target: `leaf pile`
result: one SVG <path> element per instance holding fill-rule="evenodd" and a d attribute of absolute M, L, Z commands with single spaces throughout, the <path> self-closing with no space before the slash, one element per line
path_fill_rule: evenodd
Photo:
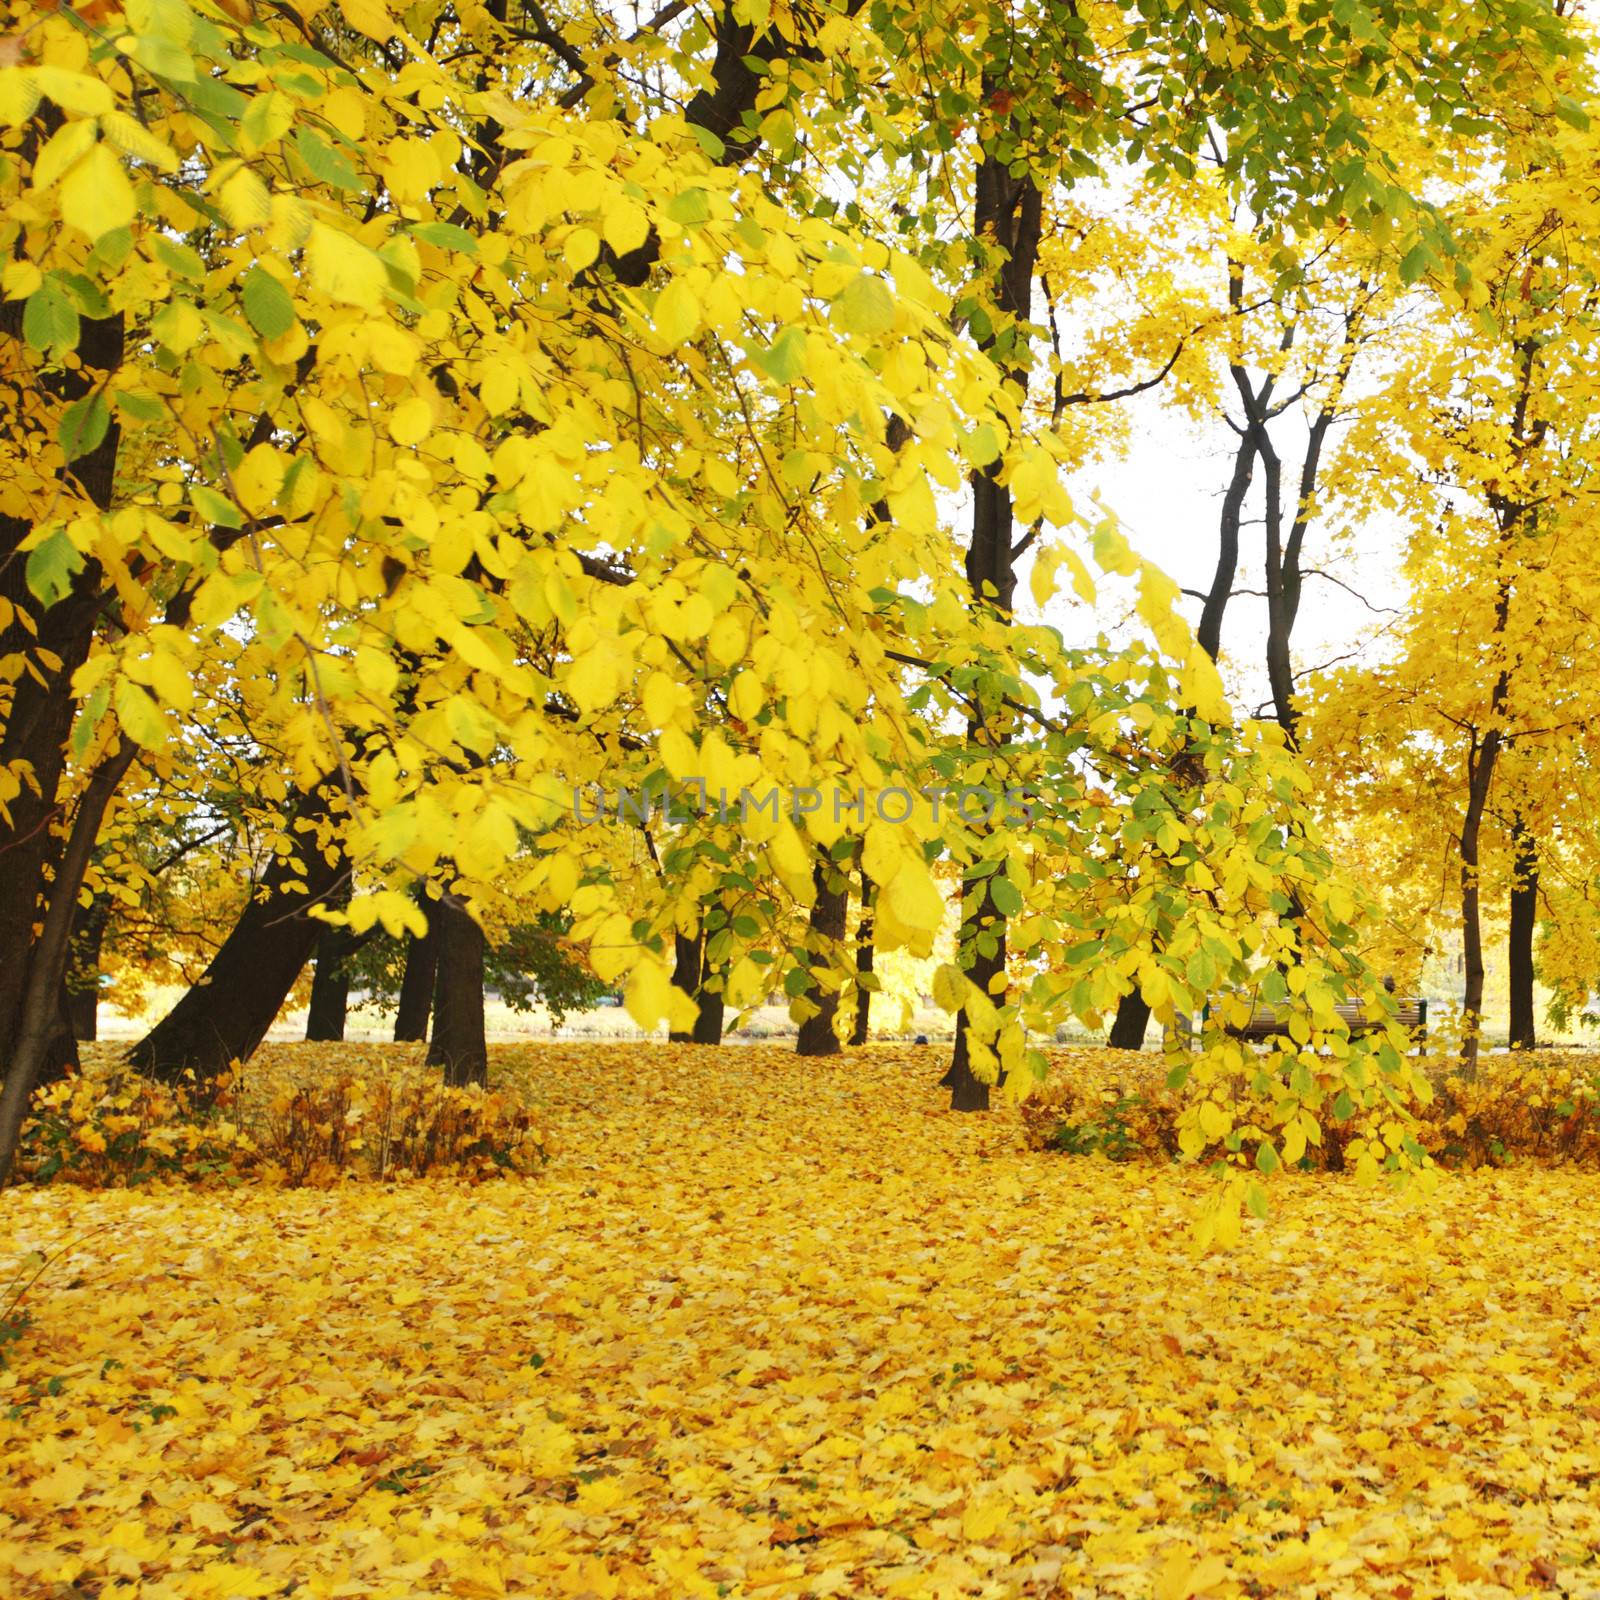
<path fill-rule="evenodd" d="M 1434 1160 L 1453 1166 L 1481 1166 L 1520 1160 L 1600 1166 L 1600 1056 L 1570 1052 L 1521 1052 L 1482 1056 L 1465 1077 L 1454 1059 L 1432 1059 L 1423 1068 L 1433 1097 L 1403 1121 L 1393 1112 L 1363 1113 L 1336 1096 L 1314 1114 L 1290 1103 L 1284 1113 L 1298 1124 L 1276 1135 L 1284 1157 L 1312 1169 L 1341 1171 L 1356 1163 L 1363 1149 L 1381 1150 L 1398 1132 L 1413 1137 Z M 1158 1055 L 1101 1049 L 1052 1051 L 1050 1078 L 1022 1105 L 1022 1117 L 1033 1146 L 1119 1160 L 1171 1161 L 1179 1157 L 1181 1119 L 1194 1100 Z M 1226 1139 L 1238 1159 L 1276 1169 L 1276 1151 L 1263 1160 L 1258 1141 L 1274 1135 L 1274 1127 L 1241 1120 Z M 1266 1057 L 1251 1054 L 1246 1068 L 1216 1077 L 1208 1087 L 1217 1106 L 1249 1102 L 1245 1078 L 1259 1072 Z"/>
<path fill-rule="evenodd" d="M 500 1050 L 492 1070 L 543 1103 L 557 1152 L 537 1180 L 321 1189 L 20 1190 L 7 1196 L 5 1250 L 69 1247 L 24 1302 L 31 1316 L 0 1374 L 0 1590 L 8 1595 L 217 1600 L 224 1596 L 786 1597 L 812 1595 L 1129 1597 L 1594 1595 L 1600 1588 L 1600 1329 L 1593 1314 L 1600 1180 L 1586 1170 L 1484 1170 L 1447 1177 L 1426 1204 L 1326 1175 L 1282 1174 L 1270 1223 L 1247 1221 L 1237 1250 L 1199 1259 L 1188 1242 L 1205 1175 L 1187 1169 L 1060 1160 L 1027 1149 L 1013 1113 L 965 1120 L 942 1111 L 934 1051 L 885 1047 L 819 1063 L 772 1048 L 549 1046 Z"/>
<path fill-rule="evenodd" d="M 256 1180 L 296 1187 L 359 1178 L 389 1180 L 441 1173 L 470 1178 L 536 1169 L 546 1154 L 541 1133 L 520 1096 L 446 1086 L 413 1049 L 368 1051 L 369 1071 L 347 1071 L 354 1052 L 347 1046 L 268 1045 L 249 1065 L 218 1081 L 170 1086 L 127 1071 L 113 1052 L 95 1052 L 83 1071 L 41 1089 L 23 1131 L 19 1171 L 36 1182 L 69 1181 L 89 1187 L 144 1184 L 162 1178 L 194 1182 Z"/>

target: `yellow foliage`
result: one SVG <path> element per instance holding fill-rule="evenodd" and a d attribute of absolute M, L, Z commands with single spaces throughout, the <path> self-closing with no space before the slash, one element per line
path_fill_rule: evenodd
<path fill-rule="evenodd" d="M 674 1600 L 681 1596 L 1176 1597 L 1584 1594 L 1600 1527 L 1592 1484 L 1600 1439 L 1588 1378 L 1599 1355 L 1588 1292 L 1600 1268 L 1591 1173 L 1535 1171 L 1463 1173 L 1421 1208 L 1320 1174 L 1281 1183 L 1270 1228 L 1244 1216 L 1233 1254 L 1197 1263 L 1184 1240 L 1204 1180 L 1177 1167 L 1139 1172 L 1030 1152 L 1009 1112 L 983 1123 L 943 1113 L 930 1052 L 882 1047 L 805 1062 L 780 1049 L 547 1045 L 494 1051 L 494 1082 L 542 1106 L 557 1152 L 536 1180 L 299 1190 L 17 1190 L 7 1197 L 0 1253 L 51 1258 L 8 1319 L 0 1382 L 0 1574 L 16 1600 L 94 1590 L 174 1597 L 342 1593 L 375 1600 L 484 1595 Z M 275 1050 L 271 1073 L 332 1067 L 339 1050 Z M 349 1049 L 363 1073 L 408 1052 Z"/>

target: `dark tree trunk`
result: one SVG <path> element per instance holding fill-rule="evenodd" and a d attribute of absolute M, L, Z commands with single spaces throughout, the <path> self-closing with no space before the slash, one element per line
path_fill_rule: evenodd
<path fill-rule="evenodd" d="M 1135 1051 L 1142 1049 L 1152 1009 L 1137 989 L 1121 998 L 1107 1041 L 1108 1048 Z"/>
<path fill-rule="evenodd" d="M 142 1074 L 175 1083 L 188 1071 L 203 1081 L 221 1075 L 233 1061 L 246 1061 L 261 1043 L 314 949 L 324 924 L 307 914 L 310 906 L 328 901 L 350 870 L 342 851 L 325 851 L 301 825 L 325 822 L 328 807 L 319 791 L 299 794 L 284 831 L 294 847 L 290 858 L 274 855 L 246 909 L 200 979 L 161 1022 L 134 1047 L 128 1059 Z"/>
<path fill-rule="evenodd" d="M 355 940 L 346 929 L 326 925 L 318 935 L 312 985 L 309 1000 L 305 1038 L 309 1041 L 337 1042 L 345 1040 L 350 982 L 346 961 L 355 950 Z"/>
<path fill-rule="evenodd" d="M 1464 974 L 1462 1063 L 1471 1069 L 1479 1052 L 1485 971 L 1482 944 L 1479 873 L 1481 829 L 1504 736 L 1500 723 L 1509 700 L 1511 665 L 1502 657 L 1489 698 L 1489 725 L 1480 736 L 1474 729 L 1467 759 L 1468 797 L 1459 843 Z M 1513 573 L 1509 558 L 1514 541 L 1536 514 L 1533 505 L 1510 498 L 1491 485 L 1488 497 L 1498 525 L 1498 564 L 1492 645 L 1501 650 L 1508 628 L 1513 589 Z M 1513 446 L 1513 460 L 1518 463 L 1543 440 L 1543 423 L 1530 428 L 1528 419 L 1539 344 L 1527 338 L 1516 345 L 1520 384 L 1509 431 Z"/>
<path fill-rule="evenodd" d="M 1462 932 L 1464 965 L 1462 1061 L 1467 1065 L 1474 1064 L 1479 1050 L 1485 975 L 1481 923 L 1479 871 L 1481 826 L 1500 744 L 1499 729 L 1491 729 L 1469 757 L 1469 800 L 1459 840 Z"/>
<path fill-rule="evenodd" d="M 126 742 L 90 778 L 79 801 L 70 832 L 57 860 L 56 873 L 38 937 L 28 952 L 18 1030 L 9 1047 L 4 1084 L 0 1091 L 0 1187 L 9 1181 L 27 1108 L 40 1074 L 59 1047 L 64 1030 L 61 1003 L 77 897 L 92 854 L 104 812 L 137 752 Z"/>
<path fill-rule="evenodd" d="M 433 1035 L 426 1063 L 444 1068 L 445 1082 L 452 1087 L 487 1086 L 488 1074 L 483 978 L 486 947 L 484 932 L 456 896 L 445 895 L 434 909 L 439 928 Z"/>
<path fill-rule="evenodd" d="M 799 1024 L 796 1054 L 815 1058 L 839 1053 L 841 1048 L 835 1026 L 839 1007 L 840 989 L 823 984 L 819 974 L 833 965 L 846 933 L 847 895 L 846 882 L 835 862 L 819 862 L 813 867 L 814 900 L 809 919 L 808 965 L 813 975 L 806 997 L 818 1010 Z"/>
<path fill-rule="evenodd" d="M 869 1038 L 871 988 L 868 982 L 873 976 L 875 955 L 873 914 L 874 884 L 863 868 L 861 872 L 861 915 L 857 933 L 856 958 L 857 983 L 854 1016 L 849 1042 L 854 1046 L 864 1045 Z"/>
<path fill-rule="evenodd" d="M 436 902 L 423 901 L 424 908 L 429 920 L 428 931 L 422 936 L 410 935 L 407 940 L 405 961 L 393 1035 L 395 1042 L 420 1042 L 427 1038 L 435 983 L 439 941 L 439 911 Z"/>
<path fill-rule="evenodd" d="M 966 970 L 971 981 L 998 1003 L 1001 997 L 995 985 L 997 979 L 1006 971 L 1006 925 L 989 903 L 987 891 L 974 934 L 975 954 Z M 952 1061 L 946 1080 L 951 1090 L 951 1108 L 955 1110 L 988 1110 L 990 1101 L 990 1085 L 976 1077 L 972 1069 L 971 1043 L 967 1013 L 964 1008 L 958 1015 Z M 984 910 L 992 914 L 985 920 Z"/>
<path fill-rule="evenodd" d="M 101 892 L 96 894 L 87 908 L 80 907 L 74 925 L 64 1005 L 64 1011 L 73 1039 L 84 1042 L 96 1042 L 102 950 L 113 904 L 110 895 Z"/>
<path fill-rule="evenodd" d="M 704 969 L 704 949 L 705 939 L 703 930 L 697 929 L 693 936 L 675 932 L 675 959 L 672 984 L 695 1003 L 698 1012 L 700 1003 L 702 974 Z M 669 1031 L 669 1042 L 682 1043 L 695 1042 L 695 1028 L 688 1031 Z M 718 1031 L 720 1043 L 720 1018 Z"/>
<path fill-rule="evenodd" d="M 701 984 L 696 1000 L 698 1016 L 690 1039 L 696 1044 L 718 1046 L 722 1043 L 725 1015 L 724 995 L 709 986 L 713 973 L 708 961 L 702 963 Z"/>
<path fill-rule="evenodd" d="M 1219 659 L 1223 622 L 1239 567 L 1241 521 L 1244 503 L 1253 479 L 1256 450 L 1254 434 L 1248 429 L 1241 434 L 1236 448 L 1232 475 L 1224 498 L 1219 524 L 1218 558 L 1210 588 L 1206 595 L 1197 632 L 1197 642 L 1214 662 Z M 1242 293 L 1242 278 L 1236 273 L 1230 277 L 1230 300 L 1237 311 Z"/>
<path fill-rule="evenodd" d="M 0 818 L 0 1076 L 4 1075 L 21 1038 L 35 971 L 35 931 L 46 914 L 64 849 L 58 803 L 77 703 L 71 689 L 71 677 L 88 656 L 103 603 L 104 576 L 96 560 L 86 560 L 63 597 L 46 606 L 28 588 L 23 543 L 33 531 L 31 522 L 0 514 L 0 632 L 0 657 L 27 664 L 10 675 L 9 700 L 0 734 L 0 767 L 25 762 L 31 775 Z M 121 315 L 81 321 L 76 366 L 47 374 L 38 380 L 39 402 L 51 411 L 84 397 L 121 365 L 125 344 Z M 114 419 L 100 443 L 62 472 L 102 511 L 111 507 L 121 427 Z M 19 374 L 30 366 L 10 347 L 21 344 L 22 300 L 0 301 L 0 351 Z M 77 1057 L 57 994 L 50 997 L 51 1060 Z M 31 160 L 31 142 L 42 136 L 38 118 L 25 134 L 24 160 Z M 45 431 L 54 433 L 54 422 L 42 414 L 34 420 Z"/>
<path fill-rule="evenodd" d="M 1535 839 L 1520 815 L 1513 818 L 1513 837 L 1515 845 L 1514 877 L 1510 895 L 1508 950 L 1510 1018 L 1509 1042 L 1512 1049 L 1534 1049 L 1537 1043 L 1534 998 L 1534 937 L 1537 923 L 1538 853 Z"/>
<path fill-rule="evenodd" d="M 1034 275 L 1042 226 L 1042 195 L 1031 175 L 1013 176 L 1008 161 L 985 154 L 976 173 L 974 223 L 977 237 L 991 240 L 1007 254 L 994 287 L 999 308 L 1022 322 L 1030 318 Z M 1013 503 L 997 462 L 974 475 L 972 532 L 965 563 L 972 606 L 1009 621 L 1013 606 L 1017 559 L 1029 538 L 1013 544 Z M 976 904 L 965 918 L 960 937 L 960 957 L 971 979 L 999 1005 L 1004 1003 L 1006 928 L 1004 917 L 991 898 L 990 877 L 967 880 L 965 899 Z M 987 1110 L 990 1085 L 978 1080 L 972 1070 L 968 1020 L 964 1010 L 958 1017 L 951 1063 L 943 1081 L 950 1087 L 952 1110 Z M 1006 380 L 1020 389 L 1027 389 L 1027 349 L 1020 340 L 1000 350 L 992 339 L 985 344 Z M 999 92 L 1005 85 L 985 80 L 985 94 Z M 981 728 L 975 722 L 969 730 L 975 744 Z M 990 730 L 990 738 L 1004 737 L 1003 731 Z"/>

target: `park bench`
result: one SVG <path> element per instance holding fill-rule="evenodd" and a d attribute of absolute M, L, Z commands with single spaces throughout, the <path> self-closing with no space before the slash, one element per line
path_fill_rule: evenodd
<path fill-rule="evenodd" d="M 1289 1009 L 1276 1010 L 1265 1002 L 1258 1002 L 1247 1022 L 1242 1025 L 1230 1025 L 1227 1030 L 1230 1035 L 1252 1042 L 1260 1042 L 1283 1036 L 1288 1032 Z M 1426 1039 L 1427 999 L 1418 997 L 1397 1000 L 1396 1021 L 1419 1042 Z M 1355 1002 L 1339 1003 L 1335 1009 L 1353 1035 L 1371 1031 L 1380 1024 L 1369 1019 L 1363 1006 Z"/>

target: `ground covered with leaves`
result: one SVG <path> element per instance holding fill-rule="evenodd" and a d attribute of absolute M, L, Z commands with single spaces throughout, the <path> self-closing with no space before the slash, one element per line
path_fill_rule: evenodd
<path fill-rule="evenodd" d="M 499 1052 L 494 1070 L 537 1103 L 552 1157 L 538 1173 L 469 1183 L 22 1189 L 6 1194 L 0 1250 L 65 1249 L 26 1296 L 0 1371 L 0 1593 L 16 1597 L 433 1596 L 1241 1596 L 1600 1594 L 1599 1176 L 1590 1170 L 1486 1169 L 1449 1176 L 1429 1202 L 1401 1201 L 1332 1173 L 1279 1175 L 1270 1218 L 1227 1255 L 1191 1254 L 1192 1211 L 1206 1179 L 1184 1169 L 1033 1151 L 1013 1110 L 967 1119 L 943 1112 L 932 1051 L 879 1048 L 819 1064 L 776 1049 L 532 1045 Z"/>

